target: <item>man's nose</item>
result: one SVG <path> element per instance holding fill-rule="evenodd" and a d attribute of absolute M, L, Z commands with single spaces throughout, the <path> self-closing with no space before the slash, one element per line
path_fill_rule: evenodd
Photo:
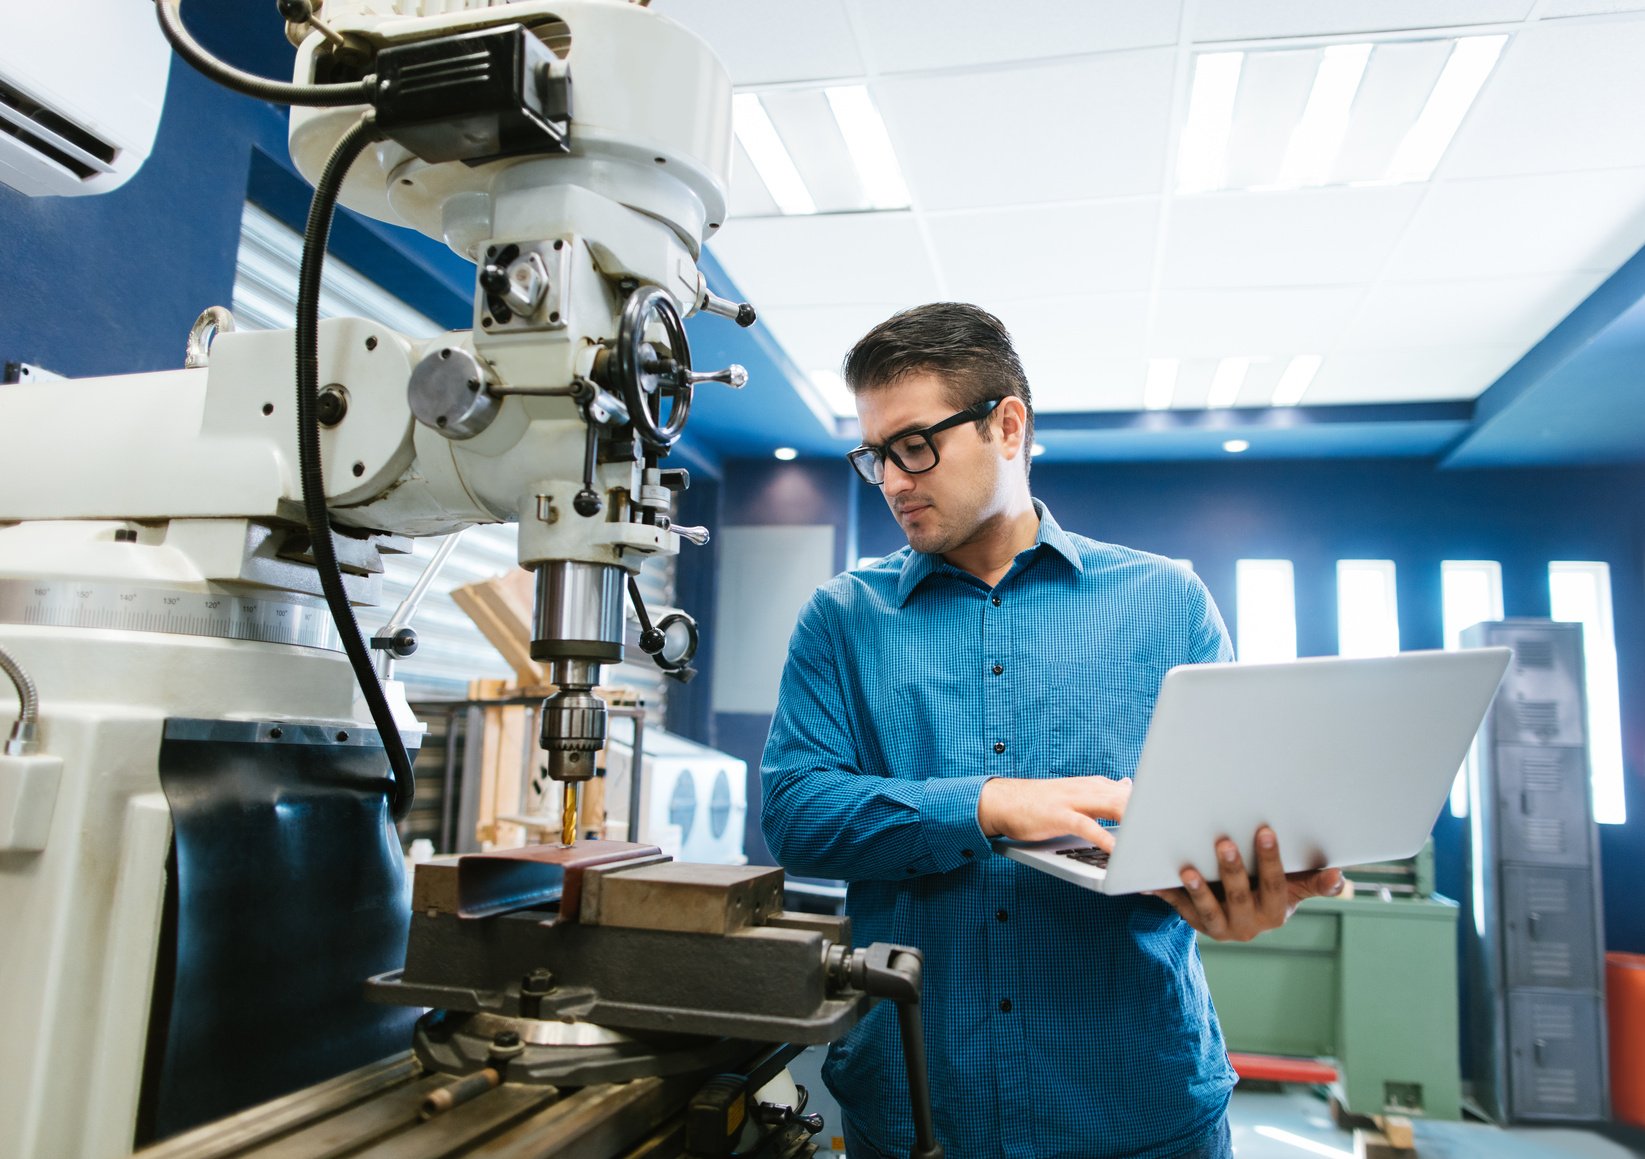
<path fill-rule="evenodd" d="M 887 496 L 902 494 L 912 489 L 914 482 L 914 476 L 901 468 L 892 459 L 888 458 L 884 461 L 883 470 L 884 474 L 883 485 L 883 491 Z"/>

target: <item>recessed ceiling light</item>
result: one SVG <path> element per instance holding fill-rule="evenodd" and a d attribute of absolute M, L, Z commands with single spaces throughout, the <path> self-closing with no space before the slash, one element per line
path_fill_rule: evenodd
<path fill-rule="evenodd" d="M 1036 441 L 1031 448 L 1031 457 L 1037 457 L 1045 453 L 1046 449 L 1045 445 Z"/>
<path fill-rule="evenodd" d="M 1179 365 L 1178 360 L 1173 358 L 1149 359 L 1144 396 L 1144 407 L 1148 410 L 1168 410 L 1172 404 Z"/>
<path fill-rule="evenodd" d="M 1403 140 L 1391 164 L 1389 177 L 1397 181 L 1425 181 L 1429 179 L 1498 59 L 1507 38 L 1505 34 L 1458 39 L 1421 113 Z"/>
<path fill-rule="evenodd" d="M 1222 444 L 1222 448 L 1225 452 L 1236 454 L 1244 452 L 1248 450 L 1250 446 L 1249 441 L 1242 439 L 1229 439 Z"/>
<path fill-rule="evenodd" d="M 1195 69 L 1188 114 L 1180 142 L 1177 171 L 1177 193 L 1206 192 L 1224 187 L 1227 152 L 1232 127 L 1234 106 L 1244 54 L 1239 52 L 1201 54 L 1195 58 Z"/>
<path fill-rule="evenodd" d="M 856 168 L 871 206 L 876 209 L 899 209 L 909 207 L 910 197 L 883 120 L 864 85 L 826 88 L 825 94 Z"/>
<path fill-rule="evenodd" d="M 797 458 L 798 451 L 794 448 L 785 446 L 776 448 L 773 453 L 776 459 L 782 461 L 791 461 Z"/>
<path fill-rule="evenodd" d="M 734 96 L 734 117 L 735 135 L 744 148 L 772 198 L 784 214 L 812 214 L 817 210 L 814 202 L 758 95 L 753 93 L 739 93 Z"/>
<path fill-rule="evenodd" d="M 1369 43 L 1331 46 L 1325 49 L 1308 98 L 1302 118 L 1292 133 L 1282 166 L 1278 184 L 1284 189 L 1323 184 L 1329 177 L 1347 130 L 1350 112 L 1373 47 Z"/>
<path fill-rule="evenodd" d="M 1206 407 L 1213 409 L 1221 409 L 1233 406 L 1244 383 L 1252 358 L 1245 356 L 1231 356 L 1221 359 L 1214 373 Z"/>
<path fill-rule="evenodd" d="M 1321 355 L 1299 355 L 1292 358 L 1282 373 L 1273 395 L 1272 405 L 1278 407 L 1296 405 L 1308 389 L 1322 362 Z"/>

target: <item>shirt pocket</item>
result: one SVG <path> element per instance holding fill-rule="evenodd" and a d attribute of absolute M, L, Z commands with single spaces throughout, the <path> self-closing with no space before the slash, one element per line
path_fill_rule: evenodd
<path fill-rule="evenodd" d="M 1158 665 L 1147 661 L 1122 662 L 1106 659 L 1091 661 L 1056 659 L 1044 665 L 1043 679 L 1034 680 L 1036 702 L 1029 707 L 1034 719 L 1048 722 L 1047 732 L 1051 740 L 1051 773 L 1062 775 L 1103 775 L 1120 778 L 1133 775 L 1163 674 Z"/>

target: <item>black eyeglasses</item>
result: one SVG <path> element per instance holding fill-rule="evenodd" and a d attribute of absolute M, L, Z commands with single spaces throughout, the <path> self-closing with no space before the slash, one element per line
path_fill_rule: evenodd
<path fill-rule="evenodd" d="M 933 435 L 970 421 L 979 421 L 989 416 L 1004 398 L 996 398 L 979 403 L 933 425 L 901 434 L 884 444 L 860 446 L 846 454 L 847 459 L 865 482 L 876 486 L 884 484 L 885 462 L 888 458 L 907 474 L 918 474 L 928 472 L 938 465 L 939 457 Z"/>

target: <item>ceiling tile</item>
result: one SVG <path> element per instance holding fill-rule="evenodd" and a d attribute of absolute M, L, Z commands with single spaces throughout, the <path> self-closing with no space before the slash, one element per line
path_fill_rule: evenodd
<path fill-rule="evenodd" d="M 1088 354 L 1064 355 L 1045 354 L 1031 362 L 1025 357 L 1025 367 L 1030 379 L 1036 414 L 1120 411 L 1140 410 L 1146 371 L 1146 361 L 1136 358 L 1093 357 Z"/>
<path fill-rule="evenodd" d="M 901 212 L 736 220 L 714 239 L 711 248 L 739 287 L 758 309 L 789 305 L 831 305 L 871 297 L 877 301 L 918 303 L 939 298 L 938 283 L 917 225 L 909 213 Z"/>
<path fill-rule="evenodd" d="M 1174 50 L 1150 50 L 1102 55 L 1071 62 L 980 71 L 966 76 L 887 78 L 874 87 L 916 203 L 921 209 L 953 209 L 1078 200 L 1159 192 L 1162 184 L 1173 90 Z"/>
<path fill-rule="evenodd" d="M 871 329 L 899 310 L 918 303 L 904 301 L 863 303 L 837 306 L 781 306 L 761 311 L 761 321 L 769 327 L 798 369 L 807 374 L 823 371 L 837 371 L 849 350 Z"/>
<path fill-rule="evenodd" d="M 1538 18 L 1547 19 L 1574 16 L 1640 11 L 1645 9 L 1645 0 L 1542 0 L 1538 13 Z"/>
<path fill-rule="evenodd" d="M 855 7 L 865 55 L 879 73 L 940 69 L 1175 44 L 1178 38 L 1181 0 L 1019 0 L 1005 7 L 993 0 L 899 0 L 895 3 L 863 3 Z"/>
<path fill-rule="evenodd" d="M 1383 276 L 1394 282 L 1438 280 L 1460 276 L 1488 277 L 1573 270 L 1612 271 L 1645 245 L 1645 168 L 1608 171 L 1445 182 L 1433 185 L 1394 252 Z"/>
<path fill-rule="evenodd" d="M 1074 296 L 1006 303 L 993 310 L 1009 330 L 1039 404 L 1051 409 L 1071 409 L 1071 404 L 1056 401 L 1077 398 L 1082 409 L 1130 409 L 1140 404 L 1142 381 L 1139 368 L 1133 391 L 1128 371 L 1142 367 L 1148 302 L 1145 293 Z M 1105 368 L 1102 374 L 1093 372 L 1098 366 Z"/>
<path fill-rule="evenodd" d="M 1421 187 L 1411 186 L 1373 188 L 1336 188 L 1287 192 L 1236 192 L 1178 197 L 1173 203 L 1167 223 L 1161 285 L 1173 289 L 1255 286 L 1353 285 L 1374 280 L 1422 198 Z"/>
<path fill-rule="evenodd" d="M 1377 403 L 1474 399 L 1516 361 L 1525 348 L 1521 345 L 1471 346 L 1454 345 L 1429 349 L 1344 352 L 1327 355 L 1304 400 L 1304 404 Z"/>
<path fill-rule="evenodd" d="M 651 8 L 702 35 L 727 68 L 735 84 L 746 85 L 862 76 L 863 65 L 843 0 L 763 0 L 755 5 L 731 0 L 652 0 Z"/>
<path fill-rule="evenodd" d="M 1307 288 L 1229 290 L 1183 290 L 1162 292 L 1149 337 L 1149 354 L 1154 357 L 1219 358 L 1232 355 L 1284 356 L 1329 351 L 1350 322 L 1364 292 L 1361 287 L 1319 287 Z"/>
<path fill-rule="evenodd" d="M 1543 22 L 1516 33 L 1435 173 L 1439 179 L 1576 171 L 1645 165 L 1645 117 L 1637 113 L 1645 104 L 1645 18 L 1596 21 Z"/>
<path fill-rule="evenodd" d="M 1594 290 L 1605 275 L 1593 273 L 1509 277 L 1377 286 L 1368 293 L 1364 305 L 1339 342 L 1337 350 L 1372 350 L 1434 346 L 1518 345 L 1521 352 L 1530 348 Z"/>
<path fill-rule="evenodd" d="M 1159 206 L 1156 198 L 1112 202 L 928 215 L 927 228 L 948 291 L 955 299 L 987 303 L 1069 294 L 1147 289 L 1151 278 Z"/>
<path fill-rule="evenodd" d="M 1215 3 L 1198 6 L 1190 26 L 1194 42 L 1279 38 L 1445 27 L 1523 20 L 1534 7 L 1533 0 L 1242 0 L 1238 3 Z"/>

